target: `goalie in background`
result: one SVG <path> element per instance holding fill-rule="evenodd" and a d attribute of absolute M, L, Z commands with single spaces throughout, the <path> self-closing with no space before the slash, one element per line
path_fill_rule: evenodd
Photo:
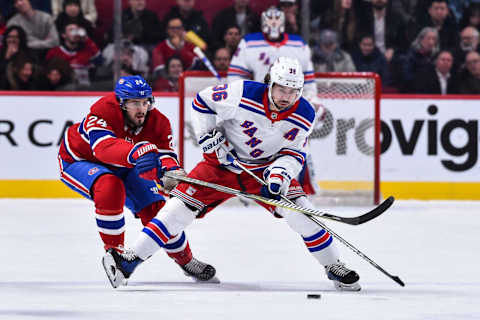
<path fill-rule="evenodd" d="M 171 190 L 174 186 L 170 181 L 161 181 L 164 170 L 176 170 L 184 174 L 179 165 L 173 146 L 171 126 L 169 120 L 153 106 L 152 89 L 141 76 L 125 76 L 117 81 L 114 92 L 103 97 L 92 105 L 89 113 L 80 123 L 76 123 L 67 130 L 59 151 L 60 179 L 69 187 L 86 198 L 93 201 L 95 205 L 95 217 L 97 228 L 106 250 L 112 249 L 125 254 L 129 253 L 124 247 L 125 220 L 123 210 L 125 205 L 145 226 L 155 217 L 166 201 L 156 184 L 165 182 Z M 168 238 L 164 247 L 167 254 L 184 270 L 185 274 L 197 280 L 208 280 L 214 276 L 216 270 L 211 266 L 194 259 L 184 232 L 180 232 L 174 236 Z"/>
<path fill-rule="evenodd" d="M 232 58 L 228 72 L 228 82 L 239 79 L 252 79 L 262 83 L 273 62 L 280 57 L 287 57 L 298 59 L 303 71 L 305 87 L 303 93 L 304 97 L 314 106 L 319 120 L 323 115 L 325 110 L 318 97 L 310 48 L 300 35 L 285 33 L 285 27 L 286 19 L 283 11 L 274 7 L 269 8 L 261 14 L 261 28 L 262 32 L 247 34 L 240 42 L 237 49 Z M 298 179 L 307 194 L 315 194 L 317 190 L 313 173 L 313 167 L 306 164 L 299 174 Z"/>
<path fill-rule="evenodd" d="M 305 147 L 307 138 L 312 130 L 315 114 L 313 106 L 305 99 L 301 97 L 304 85 L 304 77 L 300 63 L 296 59 L 281 57 L 271 66 L 268 84 L 243 80 L 207 88 L 198 93 L 192 104 L 192 121 L 199 144 L 203 151 L 204 159 L 187 175 L 192 178 L 237 189 L 253 194 L 261 194 L 265 197 L 277 199 L 284 195 L 301 207 L 314 208 L 295 178 L 305 162 Z M 161 248 L 168 246 L 167 240 L 180 233 L 197 218 L 201 218 L 220 204 L 234 196 L 210 188 L 181 182 L 171 193 L 171 197 L 158 215 L 148 223 L 137 240 L 129 256 L 110 249 L 103 259 L 104 268 L 112 284 L 115 288 L 133 273 L 137 266 Z M 260 203 L 273 215 L 285 218 L 286 223 L 301 236 L 307 249 L 318 262 L 323 265 L 329 279 L 333 281 L 338 290 L 360 291 L 359 276 L 355 271 L 349 269 L 341 262 L 332 236 L 304 214 Z M 268 183 L 264 187 L 253 177 L 234 164 L 235 159 Z"/>

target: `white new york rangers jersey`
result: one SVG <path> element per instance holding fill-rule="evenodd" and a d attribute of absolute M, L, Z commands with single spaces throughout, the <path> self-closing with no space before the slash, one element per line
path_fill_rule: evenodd
<path fill-rule="evenodd" d="M 267 94 L 268 86 L 262 83 L 251 81 L 241 80 L 226 84 L 207 88 L 198 93 L 192 104 L 192 122 L 197 138 L 215 128 L 223 132 L 227 140 L 234 148 L 240 161 L 247 167 L 253 170 L 263 170 L 274 162 L 276 166 L 284 167 L 292 177 L 296 177 L 304 164 L 306 155 L 305 150 L 307 138 L 311 132 L 315 114 L 313 106 L 304 98 L 300 98 L 295 105 L 281 112 L 270 111 Z"/>
<path fill-rule="evenodd" d="M 302 67 L 305 78 L 305 82 L 304 93 L 308 96 L 316 94 L 317 91 L 314 79 L 314 75 L 313 64 L 311 60 L 311 53 L 310 49 L 301 36 L 285 33 L 283 41 L 279 42 L 271 42 L 266 39 L 263 33 L 254 33 L 245 35 L 232 58 L 228 71 L 228 78 L 229 82 L 240 79 L 252 79 L 262 83 L 272 63 L 279 57 L 284 56 L 298 59 Z"/>

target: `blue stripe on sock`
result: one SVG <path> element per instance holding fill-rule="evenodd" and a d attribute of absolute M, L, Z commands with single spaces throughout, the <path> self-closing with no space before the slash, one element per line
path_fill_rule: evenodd
<path fill-rule="evenodd" d="M 176 249 L 182 246 L 185 242 L 186 237 L 184 232 L 182 232 L 182 234 L 179 240 L 173 243 L 165 244 L 164 248 L 165 247 L 167 249 Z"/>
<path fill-rule="evenodd" d="M 101 228 L 107 229 L 114 230 L 122 228 L 125 224 L 125 220 L 123 216 L 120 220 L 112 221 L 108 221 L 96 219 L 97 226 Z"/>

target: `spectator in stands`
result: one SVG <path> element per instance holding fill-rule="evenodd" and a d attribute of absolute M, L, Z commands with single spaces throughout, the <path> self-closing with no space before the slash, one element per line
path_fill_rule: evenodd
<path fill-rule="evenodd" d="M 439 39 L 439 44 L 441 49 L 454 50 L 458 44 L 458 26 L 454 17 L 449 13 L 449 9 L 447 4 L 447 0 L 432 0 L 430 5 L 428 8 L 428 15 L 424 21 L 417 21 L 415 32 L 421 30 L 426 27 L 433 27 L 438 31 Z"/>
<path fill-rule="evenodd" d="M 196 10 L 194 8 L 195 4 L 195 0 L 176 0 L 177 5 L 172 7 L 170 11 L 166 15 L 164 18 L 164 22 L 168 22 L 173 18 L 180 18 L 186 31 L 192 31 L 208 44 L 211 43 L 211 38 L 209 28 L 207 23 L 203 15 L 202 11 Z"/>
<path fill-rule="evenodd" d="M 414 88 L 417 93 L 428 94 L 454 94 L 458 92 L 458 81 L 452 71 L 453 61 L 453 56 L 451 52 L 445 50 L 439 52 L 435 59 L 434 65 L 433 65 L 424 72 L 416 74 L 414 81 Z"/>
<path fill-rule="evenodd" d="M 227 72 L 230 64 L 231 56 L 229 49 L 223 47 L 216 50 L 213 60 L 213 64 L 217 72 Z"/>
<path fill-rule="evenodd" d="M 152 74 L 155 79 L 159 77 L 164 70 L 166 61 L 172 56 L 175 55 L 179 56 L 185 69 L 191 69 L 196 60 L 196 56 L 192 50 L 196 47 L 192 44 L 184 40 L 185 31 L 181 19 L 177 18 L 171 18 L 167 23 L 167 38 L 155 47 L 152 53 Z"/>
<path fill-rule="evenodd" d="M 63 9 L 59 14 L 55 21 L 57 31 L 64 30 L 64 26 L 68 24 L 75 23 L 80 27 L 86 30 L 88 36 L 91 38 L 93 37 L 94 28 L 92 23 L 84 17 L 80 4 L 80 0 L 64 0 L 62 8 Z"/>
<path fill-rule="evenodd" d="M 75 90 L 75 86 L 73 82 L 73 71 L 70 66 L 68 62 L 60 58 L 51 58 L 48 62 L 43 75 L 41 76 L 41 80 L 39 84 L 39 90 L 52 91 L 67 91 Z"/>
<path fill-rule="evenodd" d="M 136 45 L 127 37 L 121 40 L 121 45 L 119 54 L 117 53 L 120 60 L 121 65 L 125 67 L 125 70 L 132 70 L 132 74 L 142 75 L 142 77 L 147 78 L 149 69 L 148 63 L 149 61 L 149 56 L 147 51 L 143 47 Z M 105 76 L 111 79 L 113 78 L 113 68 L 114 56 L 116 55 L 114 43 L 110 43 L 110 44 L 106 46 L 102 53 L 103 59 L 103 65 L 108 71 Z"/>
<path fill-rule="evenodd" d="M 146 8 L 146 0 L 128 0 L 129 5 L 122 13 L 122 33 L 134 33 L 133 41 L 135 44 L 143 46 L 149 51 L 160 41 L 163 35 L 163 29 L 156 13 Z"/>
<path fill-rule="evenodd" d="M 470 4 L 464 12 L 459 24 L 461 30 L 468 26 L 471 26 L 475 28 L 479 31 L 480 31 L 480 2 L 475 2 L 477 3 L 470 3 Z"/>
<path fill-rule="evenodd" d="M 7 28 L 4 34 L 2 41 L 2 45 L 0 49 L 0 75 L 5 74 L 7 65 L 16 55 L 21 54 L 28 56 L 32 56 L 31 52 L 27 46 L 27 37 L 25 31 L 20 27 L 15 25 Z"/>
<path fill-rule="evenodd" d="M 370 2 L 362 2 L 362 10 L 363 14 L 359 16 L 359 24 L 358 29 L 361 31 L 360 34 L 370 34 L 374 35 L 375 45 L 385 57 L 388 63 L 391 61 L 395 52 L 405 52 L 409 47 L 406 31 L 406 25 L 401 16 L 392 10 L 391 1 L 385 0 L 373 0 Z"/>
<path fill-rule="evenodd" d="M 227 48 L 230 52 L 231 57 L 236 51 L 238 46 L 242 38 L 241 33 L 241 32 L 239 27 L 235 25 L 230 26 L 232 27 L 227 28 L 223 36 L 223 46 Z"/>
<path fill-rule="evenodd" d="M 44 12 L 32 8 L 29 0 L 14 0 L 14 6 L 18 13 L 13 16 L 7 23 L 7 27 L 14 25 L 22 27 L 27 35 L 27 43 L 29 48 L 36 50 L 39 56 L 42 57 L 47 50 L 56 46 L 59 44 L 59 38 L 52 16 Z"/>
<path fill-rule="evenodd" d="M 396 14 L 401 16 L 403 21 L 407 23 L 414 22 L 415 20 L 415 11 L 417 4 L 417 0 L 391 0 L 392 6 L 392 11 Z"/>
<path fill-rule="evenodd" d="M 350 50 L 355 47 L 355 41 L 357 25 L 357 20 L 354 2 L 360 0 L 333 0 L 333 5 L 325 12 L 320 20 L 320 29 L 330 29 L 338 33 L 341 49 Z"/>
<path fill-rule="evenodd" d="M 462 72 L 460 76 L 459 87 L 459 94 L 480 94 L 480 54 L 475 51 L 471 51 L 466 55 L 465 64 L 465 68 Z"/>
<path fill-rule="evenodd" d="M 462 18 L 466 9 L 471 2 L 471 0 L 448 0 L 448 4 L 450 12 L 458 23 Z M 474 0 L 474 2 L 476 1 L 478 0 Z"/>
<path fill-rule="evenodd" d="M 319 44 L 313 47 L 313 63 L 315 72 L 350 72 L 357 71 L 351 57 L 347 52 L 340 49 L 337 34 L 334 30 L 325 29 L 320 33 Z"/>
<path fill-rule="evenodd" d="M 174 92 L 178 92 L 178 80 L 180 75 L 184 70 L 182 61 L 180 57 L 176 55 L 173 55 L 167 60 L 166 65 L 166 76 L 158 78 L 154 85 L 154 91 Z"/>
<path fill-rule="evenodd" d="M 479 43 L 479 39 L 480 35 L 479 31 L 475 28 L 470 26 L 467 26 L 461 31 L 460 36 L 460 41 L 459 45 L 454 52 L 454 70 L 458 70 L 463 67 L 465 61 L 465 57 L 467 53 L 471 51 L 475 51 L 480 52 Z"/>
<path fill-rule="evenodd" d="M 86 89 L 90 87 L 90 73 L 93 73 L 96 67 L 101 64 L 102 57 L 99 50 L 93 41 L 86 35 L 86 31 L 78 26 L 77 24 L 72 23 L 65 26 L 61 33 L 62 41 L 61 45 L 50 50 L 49 51 L 46 57 L 47 61 L 56 57 L 68 61 L 74 72 L 76 84 L 81 88 Z"/>
<path fill-rule="evenodd" d="M 374 72 L 380 75 L 383 85 L 389 84 L 390 79 L 388 65 L 387 61 L 385 57 L 375 45 L 373 35 L 370 34 L 360 35 L 358 46 L 352 53 L 352 58 L 355 65 L 357 71 L 364 72 Z"/>
<path fill-rule="evenodd" d="M 20 54 L 16 55 L 14 59 L 8 63 L 6 73 L 1 75 L 0 84 L 0 88 L 3 90 L 26 90 L 30 91 L 34 90 L 38 90 L 38 84 L 36 66 L 33 59 L 26 55 Z"/>
<path fill-rule="evenodd" d="M 439 50 L 438 33 L 436 29 L 431 27 L 424 27 L 412 44 L 402 64 L 403 66 L 402 70 L 403 82 L 404 87 L 400 89 L 406 92 L 414 92 L 412 85 L 416 75 L 428 71 L 432 66 L 434 58 Z"/>
<path fill-rule="evenodd" d="M 250 0 L 234 0 L 234 4 L 231 6 L 219 11 L 213 20 L 212 27 L 212 37 L 217 46 L 221 46 L 223 40 L 227 30 L 233 26 L 238 26 L 241 28 L 238 43 L 243 35 L 260 31 L 260 19 L 258 14 L 252 11 L 252 10 L 248 5 Z"/>
<path fill-rule="evenodd" d="M 95 3 L 95 0 L 79 0 L 81 11 L 86 19 L 91 22 L 92 26 L 96 26 L 97 16 L 97 11 Z M 55 20 L 59 16 L 61 12 L 65 11 L 64 7 L 66 0 L 51 0 L 52 14 Z"/>
<path fill-rule="evenodd" d="M 284 12 L 285 16 L 285 32 L 289 34 L 301 34 L 301 21 L 298 17 L 298 5 L 295 0 L 279 0 L 278 4 L 278 8 Z"/>

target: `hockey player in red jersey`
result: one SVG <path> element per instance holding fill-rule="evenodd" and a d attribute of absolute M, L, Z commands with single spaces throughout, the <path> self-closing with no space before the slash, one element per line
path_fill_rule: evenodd
<path fill-rule="evenodd" d="M 112 249 L 128 254 L 124 246 L 125 221 L 123 211 L 124 206 L 128 207 L 139 220 L 146 226 L 164 205 L 166 200 L 155 183 L 172 183 L 162 178 L 164 171 L 175 170 L 182 172 L 173 148 L 172 133 L 169 120 L 153 106 L 152 89 L 141 76 L 126 76 L 119 79 L 115 87 L 114 93 L 109 94 L 100 99 L 91 106 L 90 112 L 80 123 L 76 123 L 67 130 L 59 151 L 60 179 L 69 187 L 94 202 L 97 228 L 106 250 Z M 185 274 L 197 280 L 210 280 L 215 274 L 215 268 L 194 258 L 184 232 L 180 232 L 166 240 L 165 251 L 184 270 Z"/>
<path fill-rule="evenodd" d="M 298 182 L 293 177 L 297 176 L 305 161 L 305 152 L 307 137 L 311 133 L 315 115 L 314 107 L 302 96 L 304 78 L 300 64 L 296 59 L 281 57 L 270 68 L 268 84 L 243 80 L 204 89 L 198 93 L 192 104 L 192 118 L 196 136 L 204 154 L 204 159 L 189 173 L 189 177 L 199 180 L 219 184 L 276 199 L 282 194 L 300 206 L 313 208 Z M 104 257 L 103 262 L 107 275 L 115 288 L 121 282 L 123 277 L 129 277 L 136 267 L 160 248 L 164 247 L 172 236 L 182 232 L 196 218 L 201 217 L 232 196 L 206 187 L 181 182 L 170 194 L 174 196 L 169 199 L 158 215 L 148 223 L 134 245 L 132 255 L 125 255 L 110 249 Z M 269 210 L 285 218 L 288 225 L 302 237 L 307 248 L 316 260 L 325 267 L 328 278 L 333 281 L 338 290 L 360 291 L 359 276 L 355 271 L 349 269 L 340 260 L 331 235 L 302 213 L 286 209 L 276 208 L 261 204 Z M 234 164 L 235 159 L 267 182 L 263 187 L 257 180 Z"/>

